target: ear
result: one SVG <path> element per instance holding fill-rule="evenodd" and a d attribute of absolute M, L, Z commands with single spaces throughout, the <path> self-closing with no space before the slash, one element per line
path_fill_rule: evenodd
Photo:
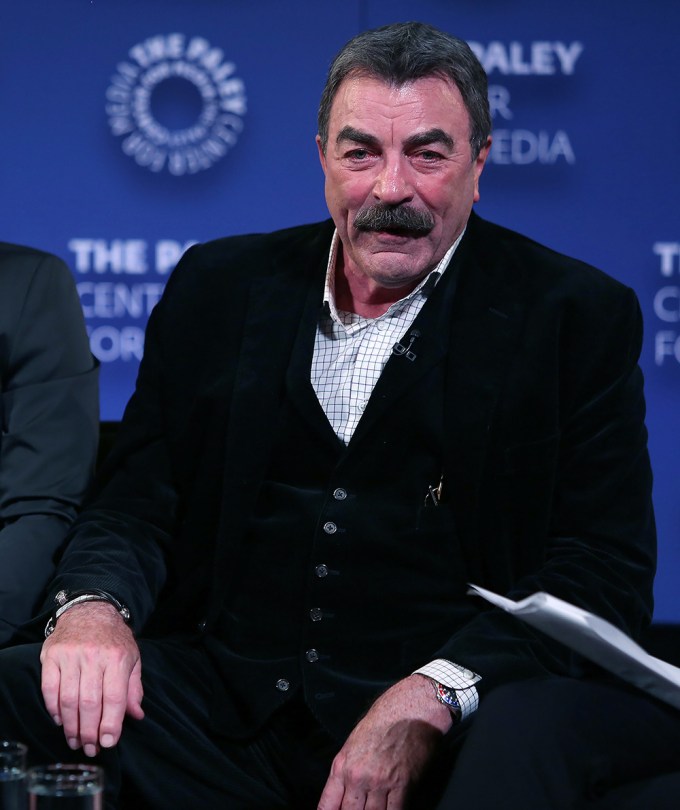
<path fill-rule="evenodd" d="M 317 134 L 316 138 L 316 142 L 318 150 L 320 162 L 323 170 L 324 174 L 326 174 L 326 156 L 322 147 L 321 137 Z"/>
<path fill-rule="evenodd" d="M 474 195 L 473 199 L 475 203 L 480 199 L 479 184 L 479 180 L 485 165 L 492 143 L 492 138 L 489 136 L 484 146 L 480 150 L 479 154 L 474 162 Z"/>

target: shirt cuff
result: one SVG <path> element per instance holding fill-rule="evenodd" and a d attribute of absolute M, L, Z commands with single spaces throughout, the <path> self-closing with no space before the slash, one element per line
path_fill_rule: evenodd
<path fill-rule="evenodd" d="M 479 696 L 475 684 L 481 680 L 481 676 L 467 669 L 445 659 L 437 659 L 414 671 L 414 674 L 421 674 L 455 691 L 457 699 L 461 709 L 461 719 L 468 717 L 478 708 Z"/>

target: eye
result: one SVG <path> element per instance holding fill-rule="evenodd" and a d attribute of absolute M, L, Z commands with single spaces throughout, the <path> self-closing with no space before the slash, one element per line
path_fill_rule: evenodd
<path fill-rule="evenodd" d="M 361 161 L 367 159 L 370 155 L 369 150 L 365 148 L 356 148 L 346 153 L 346 157 L 353 160 Z"/>
<path fill-rule="evenodd" d="M 341 162 L 347 168 L 351 170 L 363 170 L 373 166 L 377 157 L 376 151 L 367 146 L 357 146 L 348 150 L 342 154 Z"/>
<path fill-rule="evenodd" d="M 435 162 L 443 159 L 443 155 L 433 150 L 421 150 L 415 154 L 415 158 L 421 159 L 427 162 Z"/>

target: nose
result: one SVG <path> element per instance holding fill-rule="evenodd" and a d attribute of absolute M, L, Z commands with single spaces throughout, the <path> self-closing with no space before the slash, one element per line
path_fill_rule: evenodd
<path fill-rule="evenodd" d="M 374 198 L 386 205 L 398 205 L 411 201 L 414 196 L 414 190 L 408 176 L 408 167 L 399 159 L 387 159 L 376 178 L 373 190 Z"/>

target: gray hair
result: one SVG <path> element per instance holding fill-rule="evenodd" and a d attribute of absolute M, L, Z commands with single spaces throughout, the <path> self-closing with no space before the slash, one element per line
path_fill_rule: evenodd
<path fill-rule="evenodd" d="M 470 143 L 474 160 L 486 142 L 491 131 L 491 117 L 489 108 L 487 76 L 480 62 L 465 41 L 427 24 L 416 22 L 392 24 L 364 32 L 351 39 L 340 51 L 331 64 L 318 111 L 318 131 L 324 153 L 327 145 L 331 106 L 341 84 L 349 75 L 375 77 L 397 87 L 417 79 L 436 76 L 451 80 L 457 86 L 470 117 Z"/>

